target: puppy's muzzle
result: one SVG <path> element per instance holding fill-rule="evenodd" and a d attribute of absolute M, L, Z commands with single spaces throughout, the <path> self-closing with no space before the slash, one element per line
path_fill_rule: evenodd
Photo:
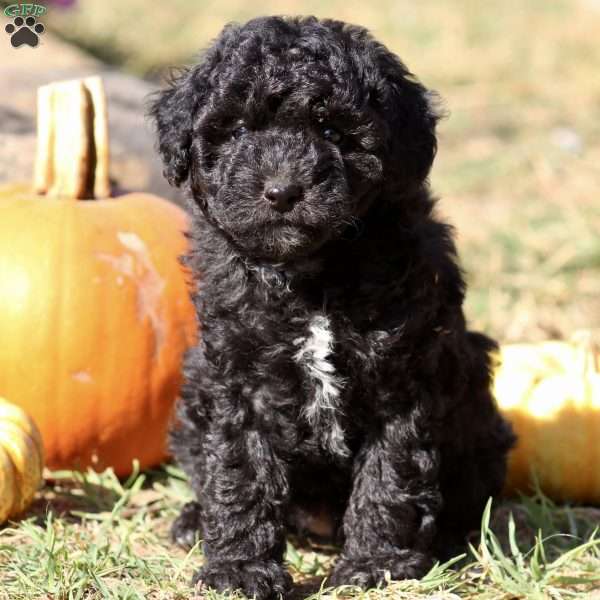
<path fill-rule="evenodd" d="M 301 200 L 303 191 L 301 186 L 288 182 L 272 182 L 265 185 L 264 196 L 273 209 L 281 213 L 290 212 L 297 202 Z"/>

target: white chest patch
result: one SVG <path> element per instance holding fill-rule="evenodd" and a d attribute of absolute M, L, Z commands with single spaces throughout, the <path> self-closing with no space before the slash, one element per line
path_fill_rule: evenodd
<path fill-rule="evenodd" d="M 313 396 L 306 404 L 303 413 L 308 422 L 317 432 L 321 437 L 323 448 L 332 453 L 343 456 L 349 456 L 349 451 L 345 443 L 344 432 L 340 422 L 342 414 L 341 405 L 341 393 L 345 383 L 343 378 L 337 374 L 331 358 L 333 351 L 334 339 L 329 320 L 325 315 L 316 315 L 310 320 L 308 336 L 295 339 L 293 343 L 299 347 L 293 358 L 301 365 L 314 384 Z"/>

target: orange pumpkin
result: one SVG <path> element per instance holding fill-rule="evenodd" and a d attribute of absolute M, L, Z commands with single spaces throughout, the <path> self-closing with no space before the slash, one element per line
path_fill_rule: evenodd
<path fill-rule="evenodd" d="M 37 423 L 42 434 L 47 465 L 52 468 L 113 467 L 119 476 L 131 472 L 133 458 L 144 467 L 157 463 L 166 457 L 165 442 L 172 406 L 179 390 L 182 354 L 193 342 L 196 323 L 183 270 L 177 258 L 187 249 L 183 232 L 187 227 L 186 214 L 170 202 L 146 193 L 132 193 L 112 198 L 89 200 L 92 195 L 109 191 L 104 105 L 98 79 L 52 85 L 41 92 L 38 122 L 38 160 L 36 168 L 36 188 L 47 193 L 44 198 L 22 184 L 0 189 L 0 393 L 25 409 Z"/>

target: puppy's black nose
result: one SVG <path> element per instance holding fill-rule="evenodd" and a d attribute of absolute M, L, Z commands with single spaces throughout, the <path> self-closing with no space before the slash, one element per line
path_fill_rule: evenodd
<path fill-rule="evenodd" d="M 286 183 L 278 183 L 268 185 L 264 192 L 264 196 L 269 202 L 273 208 L 279 212 L 287 212 L 291 210 L 296 202 L 299 201 L 302 195 L 302 188 L 298 185 Z"/>

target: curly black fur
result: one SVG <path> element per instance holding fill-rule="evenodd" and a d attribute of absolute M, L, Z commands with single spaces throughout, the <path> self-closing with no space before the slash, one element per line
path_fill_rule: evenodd
<path fill-rule="evenodd" d="M 152 105 L 166 176 L 172 184 L 185 186 L 193 221 L 191 255 L 186 259 L 197 280 L 194 297 L 202 330 L 200 343 L 186 356 L 184 389 L 170 443 L 198 498 L 175 523 L 172 535 L 183 544 L 202 536 L 206 563 L 195 579 L 219 590 L 239 588 L 261 600 L 287 591 L 292 581 L 282 565 L 286 528 L 300 522 L 296 515 L 327 505 L 344 547 L 330 579 L 331 584 L 356 583 L 367 587 L 382 582 L 387 570 L 393 579 L 423 576 L 435 558 L 450 552 L 468 529 L 477 527 L 485 500 L 500 491 L 513 434 L 497 411 L 490 390 L 490 352 L 495 344 L 483 335 L 466 331 L 462 307 L 465 289 L 449 227 L 435 217 L 427 179 L 436 149 L 434 98 L 387 49 L 362 28 L 329 19 L 265 17 L 226 27 L 198 65 L 178 75 Z"/>

